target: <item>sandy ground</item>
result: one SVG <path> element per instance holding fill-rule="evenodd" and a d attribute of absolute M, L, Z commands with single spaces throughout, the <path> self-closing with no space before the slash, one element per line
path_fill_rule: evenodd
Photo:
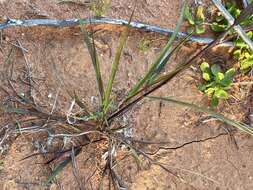
<path fill-rule="evenodd" d="M 253 189 L 253 173 L 252 154 L 253 140 L 248 136 L 239 132 L 235 134 L 236 146 L 226 134 L 212 140 L 201 141 L 211 136 L 215 136 L 223 131 L 224 126 L 214 121 L 202 122 L 208 118 L 204 115 L 190 112 L 186 109 L 173 105 L 160 102 L 145 100 L 142 104 L 136 107 L 131 113 L 131 124 L 134 129 L 134 136 L 142 139 L 156 141 L 168 141 L 168 147 L 176 147 L 190 141 L 197 141 L 178 149 L 172 149 L 160 152 L 155 156 L 156 160 L 163 163 L 181 178 L 177 178 L 155 165 L 148 165 L 138 172 L 136 165 L 132 159 L 127 160 L 121 169 L 122 175 L 127 181 L 130 189 L 145 190 L 158 189 L 164 190 L 168 189 L 181 190 L 197 189 L 202 190 L 208 189 L 219 190 L 246 190 Z M 88 54 L 88 50 L 84 48 L 79 30 L 71 28 L 61 29 L 41 27 L 34 28 L 14 28 L 3 31 L 4 41 L 2 47 L 3 51 L 0 55 L 0 71 L 4 70 L 3 64 L 11 47 L 10 43 L 18 39 L 28 51 L 27 57 L 32 66 L 34 75 L 41 79 L 36 86 L 36 93 L 39 103 L 53 105 L 53 100 L 49 95 L 55 96 L 59 91 L 59 101 L 56 109 L 63 112 L 68 109 L 71 100 L 67 95 L 64 88 L 59 82 L 59 78 L 65 82 L 65 88 L 74 90 L 92 106 L 91 97 L 98 97 L 92 65 Z M 26 156 L 37 151 L 36 144 L 38 140 L 36 136 L 23 135 L 10 142 L 8 148 L 0 158 L 0 189 L 8 190 L 43 189 L 79 189 L 77 181 L 73 174 L 71 165 L 67 167 L 57 178 L 57 182 L 48 187 L 42 186 L 50 172 L 50 167 L 39 163 L 45 162 L 45 158 L 41 156 L 23 161 L 19 161 Z M 143 74 L 148 68 L 165 42 L 161 37 L 156 35 L 132 32 L 125 48 L 113 91 L 115 96 L 123 93 L 131 87 Z M 92 14 L 88 7 L 72 4 L 58 4 L 52 0 L 39 1 L 35 0 L 16 0 L 8 2 L 0 0 L 0 17 L 21 18 L 72 18 L 78 15 L 86 17 Z M 162 0 L 156 1 L 147 0 L 138 2 L 137 9 L 134 20 L 170 28 L 174 27 L 179 13 L 180 1 L 168 1 Z M 187 70 L 157 92 L 156 95 L 171 96 L 203 104 L 203 97 L 196 87 L 196 73 L 192 70 Z M 119 31 L 101 31 L 95 37 L 101 62 L 102 78 L 107 79 L 113 57 L 117 44 L 119 35 Z M 133 5 L 132 0 L 113 0 L 107 16 L 115 18 L 129 18 Z M 77 158 L 78 171 L 80 180 L 84 184 L 94 167 L 93 161 L 89 160 L 87 165 L 83 164 L 90 154 L 95 154 L 91 146 L 87 151 L 83 151 Z M 231 118 L 242 119 L 239 112 L 244 110 L 239 105 L 235 104 L 222 110 Z M 177 61 L 189 55 L 195 49 L 189 46 L 185 46 L 168 66 L 167 70 L 173 67 Z M 151 39 L 161 39 L 154 43 L 148 52 L 142 52 L 137 46 L 144 37 Z M 24 63 L 24 58 L 17 48 L 13 59 L 15 63 L 15 69 L 14 78 Z M 97 188 L 97 180 L 95 174 L 92 185 L 87 185 L 88 189 Z M 155 151 L 157 146 L 142 146 L 144 150 Z M 2 127 L 9 116 L 1 115 Z"/>

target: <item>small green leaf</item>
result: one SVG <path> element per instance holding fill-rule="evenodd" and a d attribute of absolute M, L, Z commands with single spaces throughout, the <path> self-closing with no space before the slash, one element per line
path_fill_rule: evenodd
<path fill-rule="evenodd" d="M 247 32 L 247 36 L 252 39 L 253 37 L 253 32 L 252 31 L 248 31 L 250 32 Z"/>
<path fill-rule="evenodd" d="M 231 79 L 225 77 L 224 79 L 220 81 L 220 84 L 224 87 L 229 87 L 231 85 L 232 81 Z"/>
<path fill-rule="evenodd" d="M 201 71 L 203 72 L 207 72 L 208 71 L 210 67 L 208 63 L 207 62 L 203 62 L 200 66 Z"/>
<path fill-rule="evenodd" d="M 224 74 L 220 72 L 219 71 L 216 75 L 216 78 L 215 78 L 217 82 L 219 82 L 223 80 L 224 78 Z"/>
<path fill-rule="evenodd" d="M 205 86 L 208 87 L 206 88 L 213 87 L 217 84 L 216 83 L 215 81 L 211 82 Z"/>
<path fill-rule="evenodd" d="M 214 96 L 215 96 L 220 99 L 227 99 L 228 97 L 228 93 L 224 90 L 220 88 L 221 89 L 217 89 L 214 94 Z"/>
<path fill-rule="evenodd" d="M 202 84 L 198 86 L 198 90 L 202 91 L 203 92 L 207 89 L 206 85 Z"/>
<path fill-rule="evenodd" d="M 235 58 L 239 59 L 242 53 L 242 50 L 240 49 L 238 49 L 234 51 L 233 54 L 235 57 Z"/>
<path fill-rule="evenodd" d="M 189 24 L 194 25 L 195 25 L 195 22 L 193 16 L 189 7 L 190 6 L 186 6 L 184 14 L 186 19 L 188 20 Z"/>
<path fill-rule="evenodd" d="M 196 18 L 196 24 L 201 24 L 202 25 L 205 20 L 204 11 L 204 10 L 203 6 L 199 6 L 197 7 Z"/>
<path fill-rule="evenodd" d="M 69 157 L 67 158 L 54 168 L 53 172 L 52 173 L 48 178 L 46 184 L 50 184 L 59 173 L 71 162 L 71 158 Z"/>
<path fill-rule="evenodd" d="M 203 6 L 198 6 L 196 10 L 196 17 L 194 22 L 195 28 L 195 33 L 198 34 L 203 34 L 205 32 L 205 28 L 204 23 L 205 19 Z"/>
<path fill-rule="evenodd" d="M 226 30 L 228 26 L 227 24 L 220 24 L 216 22 L 213 22 L 211 25 L 211 29 L 215 32 L 222 32 Z"/>
<path fill-rule="evenodd" d="M 240 25 L 244 27 L 249 26 L 251 26 L 253 23 L 253 16 L 250 17 L 246 19 L 247 20 L 242 21 Z"/>
<path fill-rule="evenodd" d="M 236 8 L 235 4 L 230 10 L 229 12 L 233 15 L 234 18 L 237 18 L 240 14 L 241 11 L 237 8 Z"/>
<path fill-rule="evenodd" d="M 221 73 L 221 69 L 219 65 L 215 64 L 211 66 L 211 70 L 212 74 L 216 76 L 220 71 Z"/>
<path fill-rule="evenodd" d="M 239 48 L 248 48 L 248 45 L 241 39 L 239 39 L 235 41 L 235 46 Z"/>
<path fill-rule="evenodd" d="M 205 94 L 209 95 L 207 96 L 213 96 L 211 95 L 215 92 L 215 88 L 207 88 L 209 89 L 205 90 Z"/>
<path fill-rule="evenodd" d="M 205 72 L 205 73 L 202 74 L 202 76 L 204 80 L 209 81 L 211 80 L 211 78 L 209 74 Z"/>
<path fill-rule="evenodd" d="M 201 34 L 205 33 L 205 29 L 204 25 L 197 25 L 195 29 L 196 34 Z"/>
<path fill-rule="evenodd" d="M 218 15 L 215 19 L 215 21 L 219 23 L 220 22 L 221 22 L 225 19 L 223 15 Z"/>
<path fill-rule="evenodd" d="M 243 61 L 242 60 L 240 69 L 242 70 L 246 70 L 253 66 L 253 59 L 248 59 Z"/>
<path fill-rule="evenodd" d="M 232 79 L 234 76 L 236 72 L 235 68 L 231 68 L 225 72 L 225 78 L 230 79 Z"/>
<path fill-rule="evenodd" d="M 248 52 L 247 51 L 244 53 L 244 57 L 247 59 L 249 59 L 253 56 Z"/>
<path fill-rule="evenodd" d="M 213 96 L 211 100 L 211 106 L 213 107 L 217 107 L 219 103 L 219 99 L 217 97 Z"/>

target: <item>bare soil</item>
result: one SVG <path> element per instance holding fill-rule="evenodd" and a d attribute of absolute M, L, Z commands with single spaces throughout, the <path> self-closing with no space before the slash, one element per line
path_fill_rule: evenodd
<path fill-rule="evenodd" d="M 166 147 L 173 147 L 168 150 L 159 151 L 155 157 L 156 161 L 163 163 L 181 178 L 173 176 L 158 166 L 146 164 L 142 170 L 138 171 L 134 160 L 130 158 L 126 160 L 121 169 L 122 175 L 128 182 L 129 189 L 147 190 L 156 189 L 166 190 L 164 189 L 187 190 L 193 189 L 234 190 L 248 190 L 253 189 L 253 165 L 252 161 L 253 139 L 249 136 L 238 132 L 234 133 L 234 141 L 228 134 L 221 135 L 216 138 L 217 134 L 224 132 L 224 128 L 230 127 L 209 119 L 206 115 L 191 112 L 187 109 L 170 104 L 154 101 L 146 100 L 127 115 L 127 120 L 133 128 L 133 133 L 136 138 L 155 141 L 167 141 Z M 59 95 L 56 110 L 63 113 L 67 111 L 71 102 L 66 90 L 74 91 L 95 110 L 96 104 L 92 99 L 99 97 L 94 74 L 88 51 L 84 46 L 80 31 L 76 28 L 61 28 L 34 27 L 30 28 L 13 28 L 3 31 L 3 41 L 0 54 L 0 72 L 5 72 L 4 63 L 12 46 L 18 40 L 28 51 L 27 58 L 32 66 L 33 75 L 37 77 L 36 84 L 33 92 L 39 104 L 43 105 L 52 106 L 57 92 Z M 55 190 L 60 189 L 79 189 L 78 181 L 73 174 L 71 164 L 57 177 L 57 181 L 47 188 L 43 185 L 52 170 L 48 165 L 41 164 L 48 160 L 43 156 L 38 156 L 21 161 L 24 157 L 38 151 L 38 145 L 43 137 L 32 135 L 23 134 L 9 139 L 0 158 L 0 189 L 6 190 L 45 189 Z M 120 67 L 115 82 L 115 86 L 113 90 L 115 98 L 125 95 L 126 91 L 139 79 L 148 68 L 166 42 L 162 36 L 133 31 L 130 35 L 122 57 Z M 12 18 L 74 18 L 78 16 L 85 17 L 93 15 L 88 6 L 77 4 L 58 4 L 57 1 L 49 0 L 42 1 L 36 0 L 15 0 L 13 1 L 0 1 L 0 18 L 4 19 L 5 16 Z M 138 3 L 134 20 L 170 28 L 174 27 L 179 14 L 180 1 L 160 1 L 143 0 Z M 206 104 L 205 97 L 197 90 L 196 83 L 199 74 L 191 68 L 175 78 L 172 82 L 155 93 L 160 96 L 172 96 L 202 105 Z M 119 31 L 112 31 L 104 30 L 96 33 L 95 37 L 101 64 L 102 77 L 107 80 L 111 65 L 118 42 Z M 85 183 L 93 171 L 92 183 L 87 185 L 87 189 L 97 189 L 98 185 L 99 172 L 96 168 L 94 160 L 89 160 L 89 154 L 97 154 L 94 147 L 88 147 L 77 158 L 79 182 Z M 245 109 L 245 94 L 240 94 L 239 101 L 231 101 L 220 106 L 219 110 L 231 118 L 243 121 Z M 113 0 L 111 7 L 106 15 L 110 17 L 128 19 L 133 7 L 133 1 Z M 18 77 L 25 63 L 22 53 L 17 47 L 14 54 L 14 68 L 13 79 Z M 169 70 L 183 58 L 188 56 L 199 47 L 187 45 L 174 58 L 166 69 Z M 138 46 L 143 37 L 150 39 L 161 39 L 155 41 L 149 51 L 145 52 L 141 51 Z M 0 114 L 1 127 L 4 127 L 10 116 Z M 158 146 L 148 146 L 140 145 L 143 150 L 154 152 Z M 175 148 L 189 141 L 195 141 L 180 148 Z M 213 57 L 218 56 L 220 52 L 212 52 Z M 20 93 L 26 89 L 18 88 Z M 60 81 L 65 81 L 63 86 Z M 5 94 L 0 94 L 3 98 Z"/>

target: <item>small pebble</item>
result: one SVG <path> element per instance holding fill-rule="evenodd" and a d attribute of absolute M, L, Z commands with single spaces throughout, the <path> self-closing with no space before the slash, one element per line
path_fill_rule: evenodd
<path fill-rule="evenodd" d="M 48 96 L 48 98 L 52 98 L 52 93 L 49 93 Z"/>

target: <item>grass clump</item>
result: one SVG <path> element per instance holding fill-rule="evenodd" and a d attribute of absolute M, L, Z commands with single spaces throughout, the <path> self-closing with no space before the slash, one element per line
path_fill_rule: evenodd
<path fill-rule="evenodd" d="M 160 164 L 151 156 L 137 146 L 135 142 L 146 142 L 141 139 L 135 139 L 130 135 L 125 132 L 127 127 L 117 123 L 117 120 L 144 99 L 165 85 L 192 65 L 197 59 L 205 54 L 207 50 L 219 43 L 224 34 L 220 35 L 211 43 L 201 49 L 181 63 L 177 65 L 165 74 L 162 74 L 174 53 L 187 41 L 188 37 L 178 42 L 175 41 L 185 15 L 191 16 L 184 0 L 179 19 L 173 35 L 168 38 L 168 42 L 158 55 L 148 70 L 136 84 L 132 86 L 126 96 L 117 105 L 112 105 L 112 89 L 114 85 L 114 81 L 118 71 L 121 56 L 128 37 L 130 26 L 134 11 L 130 17 L 128 24 L 124 29 L 120 36 L 119 43 L 114 59 L 111 65 L 111 71 L 106 82 L 101 75 L 100 64 L 96 50 L 93 33 L 87 31 L 81 19 L 80 22 L 81 28 L 85 44 L 88 49 L 91 59 L 100 96 L 100 102 L 97 110 L 91 111 L 85 102 L 81 100 L 76 93 L 67 92 L 72 99 L 70 108 L 65 115 L 61 115 L 52 111 L 46 112 L 34 102 L 32 96 L 21 96 L 16 92 L 11 80 L 7 79 L 9 85 L 14 92 L 16 103 L 11 106 L 1 105 L 1 109 L 10 114 L 15 114 L 19 116 L 31 116 L 36 117 L 37 125 L 33 127 L 34 121 L 25 121 L 25 128 L 19 127 L 16 133 L 33 133 L 36 126 L 36 131 L 42 131 L 47 133 L 49 139 L 78 139 L 76 146 L 55 152 L 53 158 L 47 162 L 48 164 L 57 160 L 62 160 L 57 163 L 48 179 L 47 183 L 51 183 L 60 172 L 68 165 L 72 163 L 74 168 L 74 159 L 87 147 L 101 142 L 100 150 L 93 151 L 93 154 L 99 153 L 100 189 L 104 187 L 104 182 L 107 176 L 109 189 L 126 189 L 127 187 L 121 177 L 116 170 L 119 164 L 127 157 L 133 157 L 138 166 L 143 158 L 147 160 L 151 163 L 159 166 L 167 172 L 172 173 L 164 165 Z M 232 82 L 233 77 L 235 73 L 235 69 L 230 69 L 223 73 L 218 65 L 211 66 L 207 63 L 201 63 L 201 69 L 205 83 L 202 87 L 203 91 L 212 97 L 212 106 L 217 106 L 219 99 L 225 99 L 229 97 L 227 91 Z M 203 108 L 187 102 L 167 97 L 150 97 L 156 100 L 175 103 L 183 106 L 190 107 L 197 111 L 206 113 L 215 118 L 240 130 L 249 134 L 253 135 L 252 129 L 248 126 L 240 122 L 234 121 L 211 109 Z M 203 32 L 203 8 L 199 8 L 196 14 L 196 18 L 190 22 L 196 24 L 195 32 L 199 33 Z M 98 16 L 103 16 L 105 8 L 96 8 L 95 13 Z M 77 113 L 72 112 L 75 105 L 80 107 L 81 111 Z M 120 158 L 117 155 L 123 148 L 125 155 Z M 53 134 L 51 126 L 59 130 Z M 101 1 L 102 4 L 109 1 Z M 49 154 L 49 152 L 44 153 L 42 154 Z M 178 177 L 174 172 L 174 176 Z"/>

